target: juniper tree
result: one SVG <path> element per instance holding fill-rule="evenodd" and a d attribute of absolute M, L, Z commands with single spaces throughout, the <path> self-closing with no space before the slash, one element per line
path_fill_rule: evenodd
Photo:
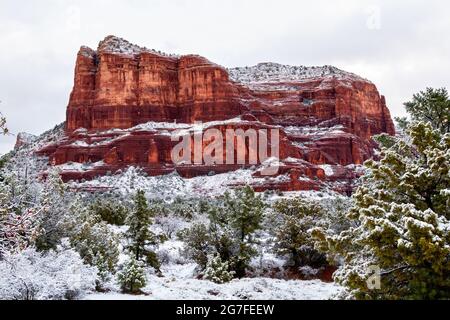
<path fill-rule="evenodd" d="M 206 224 L 196 223 L 189 228 L 181 231 L 178 236 L 181 240 L 185 242 L 185 247 L 184 254 L 189 258 L 193 259 L 199 266 L 202 271 L 206 268 L 208 261 L 208 255 L 213 252 L 212 239 Z"/>
<path fill-rule="evenodd" d="M 102 195 L 102 197 L 96 198 L 91 205 L 90 208 L 96 215 L 98 215 L 107 223 L 120 226 L 125 224 L 125 220 L 129 212 L 128 208 L 124 205 L 117 199 L 109 196 Z"/>
<path fill-rule="evenodd" d="M 227 193 L 222 197 L 207 205 L 203 202 L 202 209 L 208 214 L 209 220 L 209 225 L 201 224 L 195 224 L 190 228 L 181 232 L 179 236 L 185 243 L 185 254 L 199 264 L 200 269 L 205 270 L 208 259 L 208 255 L 219 253 L 221 261 L 229 263 L 230 270 L 232 270 L 237 277 L 244 277 L 250 261 L 257 253 L 254 247 L 255 242 L 254 233 L 261 227 L 261 223 L 265 206 L 260 197 L 255 193 L 251 187 L 248 186 L 234 190 L 232 193 Z"/>
<path fill-rule="evenodd" d="M 273 205 L 274 213 L 273 221 L 275 226 L 273 231 L 275 238 L 275 243 L 274 248 L 276 253 L 280 255 L 287 255 L 291 266 L 297 268 L 307 265 L 314 267 L 320 267 L 326 264 L 326 258 L 313 247 L 315 243 L 309 232 L 312 227 L 317 227 L 324 222 L 324 209 L 316 203 L 311 201 L 307 201 L 297 198 L 295 199 L 285 199 L 278 201 Z"/>
<path fill-rule="evenodd" d="M 119 242 L 117 237 L 108 227 L 106 223 L 85 204 L 76 197 L 67 209 L 68 213 L 64 218 L 62 225 L 66 230 L 72 246 L 80 255 L 85 263 L 92 265 L 97 267 L 98 271 L 99 280 L 96 284 L 100 285 L 109 279 L 111 273 L 115 273 L 117 264 L 119 259 Z"/>
<path fill-rule="evenodd" d="M 348 288 L 351 296 L 361 299 L 450 299 L 450 171 L 450 133 L 443 134 L 428 123 L 419 122 L 411 124 L 406 132 L 408 136 L 406 140 L 392 136 L 389 144 L 382 143 L 380 161 L 371 160 L 366 163 L 368 171 L 353 197 L 354 205 L 347 217 L 355 224 L 339 235 L 328 237 L 327 242 L 329 250 L 341 256 L 345 264 L 335 275 L 336 280 Z M 366 281 L 371 274 L 369 268 L 373 265 L 381 268 L 381 289 L 370 290 Z"/>

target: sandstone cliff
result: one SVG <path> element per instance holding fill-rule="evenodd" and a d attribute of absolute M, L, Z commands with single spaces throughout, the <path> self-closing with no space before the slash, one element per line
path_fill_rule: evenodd
<path fill-rule="evenodd" d="M 374 84 L 358 76 L 330 66 L 318 67 L 296 67 L 264 62 L 253 67 L 227 69 L 196 55 L 179 56 L 169 55 L 133 45 L 120 38 L 110 36 L 103 39 L 96 51 L 82 46 L 77 56 L 74 85 L 67 108 L 66 137 L 55 144 L 44 147 L 38 153 L 50 156 L 51 162 L 58 165 L 73 162 L 94 164 L 86 170 L 65 170 L 62 174 L 65 179 L 91 178 L 132 165 L 142 166 L 152 176 L 176 171 L 185 177 L 234 170 L 240 166 L 220 165 L 173 165 L 169 154 L 174 146 L 169 134 L 177 129 L 192 130 L 194 121 L 204 121 L 204 125 L 224 131 L 228 128 L 277 128 L 281 129 L 280 172 L 286 179 L 269 179 L 260 189 L 302 190 L 319 188 L 329 182 L 334 184 L 334 188 L 346 191 L 357 174 L 350 165 L 361 163 L 374 155 L 372 136 L 384 132 L 394 135 L 394 127 L 384 97 L 379 94 Z M 255 167 L 255 176 L 260 173 Z"/>

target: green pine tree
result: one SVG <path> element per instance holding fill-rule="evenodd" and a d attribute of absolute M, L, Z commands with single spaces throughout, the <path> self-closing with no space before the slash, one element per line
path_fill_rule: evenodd
<path fill-rule="evenodd" d="M 126 220 L 126 224 L 129 228 L 126 234 L 129 242 L 127 248 L 137 261 L 145 261 L 150 265 L 159 271 L 159 263 L 154 252 L 148 248 L 156 243 L 156 236 L 151 232 L 150 227 L 153 223 L 154 213 L 149 207 L 144 191 L 139 190 L 134 199 L 134 206 Z"/>
<path fill-rule="evenodd" d="M 209 215 L 211 222 L 211 232 L 213 236 L 214 245 L 221 256 L 222 261 L 231 261 L 231 268 L 235 273 L 237 277 L 244 277 L 250 261 L 257 253 L 253 245 L 255 244 L 254 234 L 261 226 L 265 206 L 264 203 L 251 187 L 245 185 L 245 187 L 237 189 L 232 194 L 226 193 L 222 204 L 210 209 Z"/>

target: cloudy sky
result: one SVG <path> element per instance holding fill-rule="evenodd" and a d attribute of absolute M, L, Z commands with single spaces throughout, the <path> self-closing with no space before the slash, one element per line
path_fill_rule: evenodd
<path fill-rule="evenodd" d="M 140 45 L 172 53 L 197 53 L 227 67 L 251 65 L 269 61 L 295 65 L 319 65 L 330 64 L 361 75 L 373 81 L 384 95 L 394 116 L 404 115 L 402 103 L 410 98 L 412 94 L 429 86 L 450 88 L 450 2 L 444 0 L 418 1 L 410 0 L 386 1 L 336 0 L 332 1 L 264 0 L 172 0 L 129 0 L 125 1 L 105 0 L 68 1 L 64 0 L 30 0 L 26 1 L 0 0 L 0 101 L 0 110 L 8 119 L 10 130 L 14 133 L 23 131 L 38 134 L 65 120 L 66 107 L 73 82 L 73 73 L 76 54 L 81 44 L 96 48 L 98 41 L 111 33 Z M 15 137 L 0 137 L 0 155 L 13 147 Z"/>

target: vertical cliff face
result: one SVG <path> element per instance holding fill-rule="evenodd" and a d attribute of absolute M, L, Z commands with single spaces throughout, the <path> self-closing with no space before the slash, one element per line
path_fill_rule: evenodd
<path fill-rule="evenodd" d="M 81 127 L 88 129 L 127 128 L 150 121 L 191 123 L 195 121 L 205 121 L 229 118 L 240 114 L 241 106 L 237 90 L 229 80 L 227 70 L 199 56 L 191 55 L 181 57 L 169 56 L 132 45 L 124 40 L 110 36 L 101 42 L 97 51 L 82 47 L 77 56 L 74 86 L 70 99 L 67 112 L 67 130 L 72 131 Z"/>
<path fill-rule="evenodd" d="M 206 122 L 205 127 L 213 127 L 224 132 L 225 129 L 277 128 L 281 131 L 280 156 L 282 167 L 280 174 L 290 178 L 281 183 L 277 180 L 262 188 L 293 190 L 319 188 L 316 179 L 330 182 L 351 181 L 356 174 L 345 166 L 362 163 L 373 155 L 374 143 L 370 137 L 383 132 L 394 134 L 394 127 L 384 98 L 373 83 L 356 75 L 331 66 L 317 67 L 289 66 L 272 63 L 262 63 L 252 67 L 226 69 L 198 55 L 175 56 L 161 53 L 134 45 L 120 38 L 109 36 L 100 42 L 96 51 L 82 46 L 77 56 L 73 89 L 67 109 L 66 136 L 58 144 L 44 147 L 40 153 L 49 155 L 52 162 L 61 165 L 69 162 L 96 163 L 92 168 L 81 172 L 69 171 L 62 174 L 67 179 L 90 178 L 131 165 L 140 165 L 152 176 L 177 171 L 186 177 L 205 174 L 211 171 L 224 172 L 236 169 L 240 166 L 198 164 L 187 166 L 174 165 L 171 161 L 171 151 L 175 144 L 169 137 L 177 129 L 193 130 L 195 121 Z M 324 166 L 334 166 L 325 175 Z M 208 143 L 204 141 L 201 148 L 207 148 Z M 305 179 L 314 179 L 307 183 Z"/>

